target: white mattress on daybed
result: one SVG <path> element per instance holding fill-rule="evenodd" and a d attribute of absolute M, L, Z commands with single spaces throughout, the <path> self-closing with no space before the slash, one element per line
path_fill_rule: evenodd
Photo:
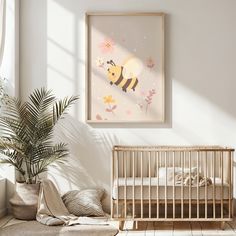
<path fill-rule="evenodd" d="M 133 182 L 134 184 L 134 191 L 135 189 L 134 198 L 137 200 L 141 199 L 141 185 L 143 181 L 143 199 L 145 200 L 149 199 L 149 187 L 150 179 L 147 177 L 142 178 L 136 177 L 131 177 L 126 179 L 124 178 L 118 178 L 119 184 L 119 188 L 117 185 L 117 179 L 114 180 L 112 196 L 113 196 L 113 199 L 117 199 L 119 193 L 119 199 L 125 199 L 125 182 L 126 184 L 126 199 L 133 199 Z M 220 178 L 215 178 L 215 199 L 220 201 L 223 191 L 223 199 L 229 199 L 229 186 L 227 183 L 223 183 L 223 188 Z M 207 197 L 205 191 L 205 186 L 199 188 L 199 199 L 213 199 L 213 185 L 209 185 L 207 188 Z M 158 178 L 151 178 L 151 182 L 150 186 L 151 192 L 150 199 L 157 199 L 157 192 Z M 165 186 L 166 182 L 165 178 L 159 178 L 159 194 L 158 198 L 162 200 L 165 199 Z M 171 182 L 167 182 L 167 199 L 173 199 L 173 181 Z M 181 185 L 175 185 L 175 199 L 182 199 Z M 189 186 L 183 186 L 183 199 L 189 199 Z M 197 199 L 197 186 L 191 186 L 191 199 Z M 213 178 L 212 181 L 213 183 Z"/>

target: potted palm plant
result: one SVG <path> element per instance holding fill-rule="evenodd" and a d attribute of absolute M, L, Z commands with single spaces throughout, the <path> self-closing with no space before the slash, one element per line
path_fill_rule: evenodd
<path fill-rule="evenodd" d="M 15 217 L 19 219 L 27 219 L 25 220 L 35 219 L 36 214 L 39 189 L 39 175 L 47 170 L 48 166 L 57 161 L 63 161 L 63 158 L 67 156 L 68 152 L 67 144 L 63 143 L 54 144 L 52 140 L 53 136 L 54 128 L 58 121 L 63 118 L 68 109 L 78 98 L 77 96 L 67 97 L 61 100 L 57 100 L 50 90 L 49 91 L 44 88 L 36 89 L 29 97 L 29 101 L 23 102 L 19 99 L 9 96 L 7 98 L 3 103 L 0 118 L 0 163 L 6 163 L 14 166 L 17 173 L 16 190 L 14 196 L 10 201 L 12 208 L 12 212 Z"/>

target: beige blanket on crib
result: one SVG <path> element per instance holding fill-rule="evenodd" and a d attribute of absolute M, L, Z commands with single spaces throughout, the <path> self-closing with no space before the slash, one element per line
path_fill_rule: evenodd
<path fill-rule="evenodd" d="M 38 204 L 38 209 L 36 217 L 37 221 L 43 224 L 52 226 L 59 225 L 73 225 L 77 224 L 90 225 L 97 225 L 101 224 L 106 225 L 108 224 L 107 220 L 103 219 L 96 219 L 88 217 L 78 217 L 73 215 L 69 213 L 63 202 L 57 189 L 51 180 L 43 180 L 41 183 Z"/>

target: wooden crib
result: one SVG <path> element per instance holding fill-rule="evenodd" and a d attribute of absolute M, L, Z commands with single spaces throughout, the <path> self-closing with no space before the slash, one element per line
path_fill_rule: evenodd
<path fill-rule="evenodd" d="M 215 146 L 196 146 L 192 147 L 158 146 L 153 147 L 147 146 L 113 146 L 111 184 L 112 188 L 111 199 L 111 216 L 114 220 L 118 220 L 121 228 L 124 220 L 134 220 L 137 228 L 138 221 L 216 221 L 221 222 L 223 227 L 224 222 L 232 220 L 233 214 L 233 159 L 234 149 Z"/>

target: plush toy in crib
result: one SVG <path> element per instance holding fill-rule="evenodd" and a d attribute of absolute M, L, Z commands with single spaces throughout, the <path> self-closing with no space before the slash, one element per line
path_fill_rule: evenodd
<path fill-rule="evenodd" d="M 177 185 L 181 185 L 183 181 L 183 185 L 185 186 L 189 186 L 190 185 L 197 186 L 197 182 L 199 186 L 202 187 L 207 185 L 208 186 L 212 184 L 212 180 L 210 178 L 200 175 L 202 174 L 197 175 L 197 174 L 193 172 L 191 173 L 175 173 L 175 184 Z"/>

